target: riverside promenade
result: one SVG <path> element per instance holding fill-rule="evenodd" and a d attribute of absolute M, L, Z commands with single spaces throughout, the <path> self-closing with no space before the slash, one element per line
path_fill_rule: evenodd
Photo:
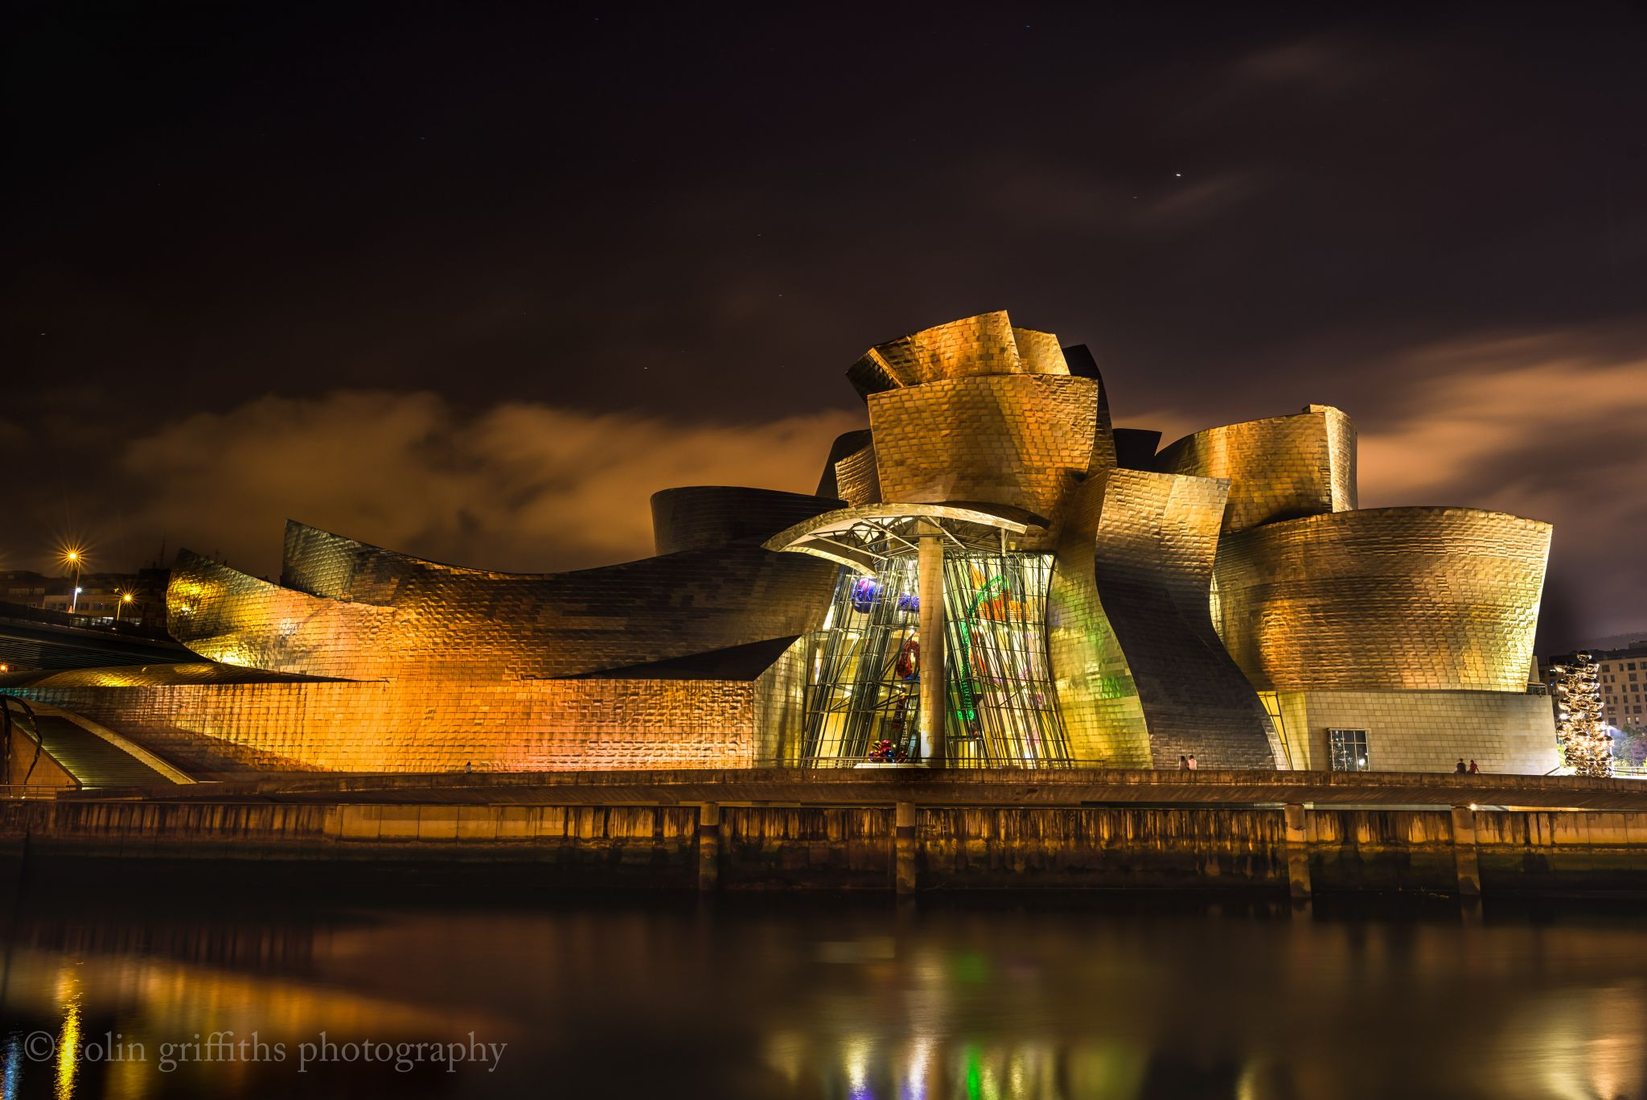
<path fill-rule="evenodd" d="M 904 893 L 949 890 L 1132 889 L 1275 892 L 1303 898 L 1322 892 L 1432 892 L 1472 896 L 1647 895 L 1647 785 L 1631 780 L 1381 773 L 1065 770 L 934 771 L 889 769 L 421 775 L 286 774 L 169 786 L 70 791 L 0 803 L 0 850 L 33 871 L 111 860 L 168 874 L 205 864 L 259 863 L 269 872 L 326 865 L 514 868 L 551 887 L 677 890 L 877 890 Z"/>

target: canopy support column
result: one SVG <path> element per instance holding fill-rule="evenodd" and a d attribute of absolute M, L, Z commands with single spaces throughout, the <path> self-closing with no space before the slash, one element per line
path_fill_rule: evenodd
<path fill-rule="evenodd" d="M 920 675 L 920 747 L 922 760 L 931 767 L 941 767 L 944 762 L 946 712 L 944 562 L 944 537 L 936 523 L 925 521 L 920 526 L 918 542 L 917 575 L 919 594 Z"/>

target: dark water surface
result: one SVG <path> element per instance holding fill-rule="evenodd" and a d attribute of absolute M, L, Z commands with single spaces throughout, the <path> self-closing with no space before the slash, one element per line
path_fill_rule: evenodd
<path fill-rule="evenodd" d="M 1647 933 L 1641 912 L 1575 906 L 1541 914 L 1490 908 L 1473 924 L 1445 902 L 1419 910 L 1293 913 L 1268 903 L 1209 906 L 1150 899 L 951 899 L 900 908 L 889 899 L 500 899 L 472 886 L 439 885 L 368 904 L 373 890 L 210 888 L 146 899 L 133 887 L 88 883 L 73 892 L 33 885 L 6 900 L 0 1018 L 5 1097 L 587 1097 L 1139 1098 L 1647 1097 Z"/>

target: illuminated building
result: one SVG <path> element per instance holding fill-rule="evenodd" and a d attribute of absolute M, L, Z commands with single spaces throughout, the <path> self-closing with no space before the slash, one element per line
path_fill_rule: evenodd
<path fill-rule="evenodd" d="M 505 574 L 428 562 L 291 523 L 278 585 L 185 552 L 176 563 L 168 595 L 170 628 L 203 662 L 160 669 L 63 673 L 17 684 L 19 692 L 87 715 L 200 772 L 249 767 L 377 771 L 820 765 L 886 760 L 946 766 L 1173 766 L 1193 752 L 1201 767 L 1447 770 L 1458 755 L 1496 771 L 1546 772 L 1556 764 L 1549 702 L 1526 690 L 1550 528 L 1534 520 L 1460 508 L 1356 509 L 1355 428 L 1332 407 L 1202 431 L 1156 452 L 1154 433 L 1112 429 L 1106 391 L 1090 356 L 993 312 L 872 347 L 847 373 L 867 405 L 869 428 L 837 440 L 815 495 L 722 487 L 667 489 L 653 497 L 657 557 L 562 574 Z"/>

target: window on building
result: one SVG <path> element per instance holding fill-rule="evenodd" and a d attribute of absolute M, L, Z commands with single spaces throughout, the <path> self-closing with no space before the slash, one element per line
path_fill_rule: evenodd
<path fill-rule="evenodd" d="M 1367 729 L 1328 728 L 1330 768 L 1334 771 L 1370 771 Z"/>

